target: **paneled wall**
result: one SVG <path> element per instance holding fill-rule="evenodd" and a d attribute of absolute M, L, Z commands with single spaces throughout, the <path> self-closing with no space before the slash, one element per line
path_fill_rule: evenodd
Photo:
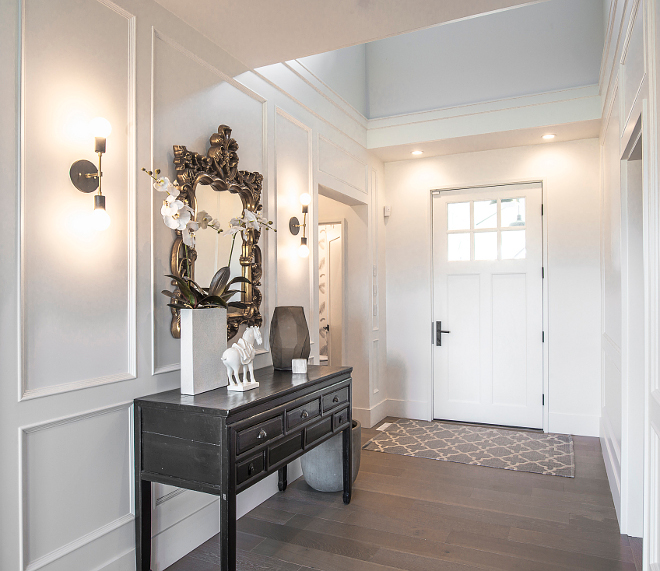
<path fill-rule="evenodd" d="M 339 196 L 364 203 L 365 266 L 370 277 L 361 284 L 365 327 L 372 325 L 370 298 L 382 258 L 373 253 L 379 226 L 372 229 L 372 202 L 383 166 L 365 150 L 366 128 L 354 111 L 340 112 L 329 94 L 294 81 L 285 89 L 270 82 L 265 75 L 250 71 L 151 0 L 11 0 L 0 4 L 1 83 L 0 88 L 0 169 L 3 174 L 5 219 L 2 225 L 0 323 L 4 332 L 0 348 L 1 527 L 0 568 L 9 571 L 108 571 L 134 569 L 132 403 L 134 397 L 179 387 L 179 342 L 170 336 L 170 312 L 160 291 L 169 286 L 171 233 L 162 222 L 159 199 L 141 168 L 160 168 L 173 179 L 172 144 L 203 153 L 219 124 L 229 124 L 239 145 L 240 168 L 264 174 L 264 214 L 275 222 L 279 232 L 262 233 L 265 349 L 257 356 L 258 368 L 270 364 L 266 335 L 275 305 L 302 305 L 307 313 L 313 344 L 312 356 L 318 360 L 318 279 L 315 262 L 318 183 L 330 183 Z M 153 502 L 154 571 L 163 569 L 218 531 L 218 510 L 214 497 L 157 485 Z M 69 179 L 70 164 L 79 159 L 96 160 L 88 122 L 97 115 L 108 118 L 113 127 L 103 160 L 103 188 L 112 222 L 106 232 L 94 232 L 87 226 L 93 199 L 76 191 Z M 362 412 L 372 408 L 370 371 L 381 370 L 379 349 L 367 341 L 353 364 L 361 373 L 355 384 Z M 299 195 L 305 191 L 313 195 L 308 231 L 312 253 L 307 260 L 297 256 L 298 239 L 288 232 L 288 218 L 301 215 Z M 276 479 L 270 478 L 238 496 L 239 517 L 277 490 Z M 291 479 L 301 473 L 298 464 L 290 467 Z"/>
<path fill-rule="evenodd" d="M 643 420 L 644 400 L 645 336 L 648 332 L 645 320 L 650 314 L 644 299 L 644 272 L 641 266 L 649 263 L 649 257 L 644 261 L 644 236 L 648 236 L 649 214 L 643 214 L 644 208 L 649 208 L 649 175 L 651 146 L 656 137 L 649 105 L 650 95 L 648 83 L 650 60 L 646 49 L 649 11 L 651 3 L 613 1 L 608 3 L 608 22 L 601 74 L 601 92 L 603 96 L 603 124 L 601 132 L 601 169 L 602 337 L 601 442 L 610 485 L 622 532 L 638 537 L 643 535 L 643 499 L 644 431 Z"/>

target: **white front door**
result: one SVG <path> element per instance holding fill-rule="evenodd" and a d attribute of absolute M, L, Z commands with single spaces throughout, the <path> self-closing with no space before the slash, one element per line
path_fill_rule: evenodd
<path fill-rule="evenodd" d="M 441 419 L 536 428 L 542 428 L 543 420 L 542 197 L 541 183 L 533 183 L 437 192 L 433 194 L 433 258 L 435 331 L 441 329 L 450 333 L 436 334 L 434 348 L 434 418 Z"/>

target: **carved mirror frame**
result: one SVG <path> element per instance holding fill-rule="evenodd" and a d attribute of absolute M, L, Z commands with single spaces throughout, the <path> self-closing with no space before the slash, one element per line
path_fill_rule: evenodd
<path fill-rule="evenodd" d="M 177 181 L 182 197 L 186 199 L 197 217 L 196 189 L 198 184 L 209 185 L 216 191 L 226 191 L 239 195 L 242 201 L 243 208 L 256 213 L 262 210 L 261 196 L 263 177 L 259 172 L 238 171 L 238 144 L 231 136 L 232 129 L 225 125 L 220 125 L 217 132 L 210 137 L 210 147 L 206 155 L 189 151 L 185 146 L 173 146 L 174 154 L 174 163 L 177 173 Z M 260 327 L 263 321 L 260 312 L 262 295 L 258 287 L 261 283 L 262 271 L 262 254 L 258 243 L 261 233 L 260 229 L 243 229 L 241 254 L 239 259 L 242 270 L 242 276 L 250 280 L 251 284 L 243 283 L 241 301 L 247 305 L 246 309 L 227 314 L 228 339 L 235 337 L 241 324 Z M 176 231 L 176 235 L 171 251 L 171 273 L 181 278 L 194 279 L 194 271 L 197 252 L 183 243 L 181 231 Z M 170 330 L 174 338 L 180 338 L 181 330 L 180 311 L 171 307 L 172 317 Z M 172 280 L 172 285 L 178 290 L 176 282 Z"/>

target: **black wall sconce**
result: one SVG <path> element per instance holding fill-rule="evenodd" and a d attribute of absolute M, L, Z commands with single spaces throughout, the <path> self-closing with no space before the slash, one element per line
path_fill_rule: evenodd
<path fill-rule="evenodd" d="M 309 248 L 307 244 L 306 229 L 306 217 L 308 213 L 308 207 L 311 201 L 311 196 L 307 193 L 303 193 L 300 197 L 300 201 L 302 205 L 303 221 L 301 225 L 297 217 L 292 217 L 289 222 L 289 228 L 292 235 L 298 235 L 301 227 L 303 230 L 303 235 L 301 238 L 301 243 L 298 250 L 299 256 L 304 258 L 309 256 Z"/>
<path fill-rule="evenodd" d="M 102 193 L 102 187 L 101 182 L 103 174 L 101 168 L 102 156 L 106 151 L 106 139 L 112 129 L 110 123 L 102 117 L 97 117 L 91 121 L 92 132 L 95 138 L 95 151 L 98 156 L 98 167 L 88 160 L 78 160 L 71 165 L 70 172 L 70 177 L 73 184 L 78 190 L 84 193 L 90 193 L 98 189 L 98 194 L 94 196 L 93 224 L 97 230 L 104 230 L 109 227 L 111 220 L 105 209 L 105 197 Z"/>

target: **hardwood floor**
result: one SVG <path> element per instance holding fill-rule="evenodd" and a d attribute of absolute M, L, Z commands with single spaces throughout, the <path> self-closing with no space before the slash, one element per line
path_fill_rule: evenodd
<path fill-rule="evenodd" d="M 620 536 L 598 438 L 574 437 L 577 475 L 574 479 L 541 475 L 380 453 L 363 450 L 360 470 L 349 507 L 342 504 L 341 493 L 326 494 L 313 491 L 302 478 L 290 484 L 285 493 L 275 495 L 238 521 L 238 570 L 305 571 L 313 569 L 324 571 L 468 571 L 478 569 L 510 571 L 580 570 L 585 571 L 641 571 L 641 540 Z M 167 571 L 209 571 L 218 569 L 219 547 L 217 536 L 174 564 Z M 362 429 L 363 444 L 375 434 L 375 429 Z"/>

